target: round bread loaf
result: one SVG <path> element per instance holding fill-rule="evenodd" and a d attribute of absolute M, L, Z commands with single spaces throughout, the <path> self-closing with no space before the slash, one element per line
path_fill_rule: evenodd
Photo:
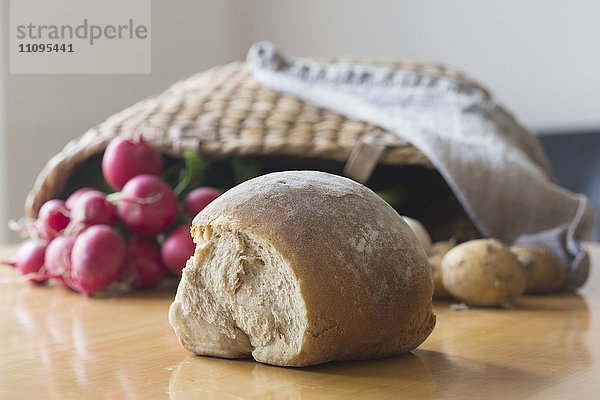
<path fill-rule="evenodd" d="M 306 366 L 334 360 L 384 357 L 412 350 L 425 340 L 436 324 L 431 302 L 433 290 L 432 271 L 422 247 L 412 231 L 395 210 L 368 188 L 347 178 L 316 171 L 291 171 L 268 174 L 245 182 L 227 191 L 198 214 L 192 223 L 192 235 L 196 244 L 196 254 L 188 261 L 169 314 L 170 322 L 184 347 L 197 354 L 232 358 L 251 357 L 263 363 L 285 366 Z"/>

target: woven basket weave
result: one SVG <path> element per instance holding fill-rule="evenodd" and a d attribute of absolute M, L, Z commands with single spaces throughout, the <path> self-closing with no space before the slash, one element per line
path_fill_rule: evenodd
<path fill-rule="evenodd" d="M 35 218 L 41 205 L 46 201 L 59 196 L 74 169 L 89 157 L 103 152 L 109 141 L 117 135 L 132 135 L 142 129 L 146 140 L 163 152 L 178 156 L 189 148 L 207 157 L 225 157 L 239 155 L 280 155 L 319 158 L 346 161 L 359 142 L 366 138 L 385 144 L 385 149 L 379 160 L 380 163 L 418 165 L 433 168 L 429 160 L 417 149 L 391 133 L 360 121 L 349 119 L 293 97 L 280 94 L 261 85 L 252 77 L 245 63 L 233 63 L 228 65 L 214 68 L 177 83 L 162 93 L 143 100 L 109 118 L 80 137 L 68 143 L 61 152 L 51 159 L 39 175 L 26 201 L 26 215 Z M 437 65 L 413 63 L 392 63 L 398 67 L 452 77 L 474 84 L 455 71 Z"/>

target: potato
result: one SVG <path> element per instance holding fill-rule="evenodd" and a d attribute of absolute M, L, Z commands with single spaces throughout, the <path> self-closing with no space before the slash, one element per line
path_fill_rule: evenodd
<path fill-rule="evenodd" d="M 442 283 L 446 290 L 454 297 L 463 301 L 469 305 L 478 306 L 494 306 L 513 307 L 515 299 L 524 292 L 526 285 L 526 273 L 517 258 L 509 248 L 496 239 L 479 239 L 463 243 L 448 251 L 442 260 L 441 268 L 442 276 Z"/>
<path fill-rule="evenodd" d="M 566 284 L 568 271 L 567 267 L 558 256 L 551 252 L 548 248 L 530 245 L 513 245 L 510 249 L 517 257 L 525 270 L 527 275 L 527 280 L 525 293 L 534 294 L 540 294 L 553 292 L 559 290 Z"/>
<path fill-rule="evenodd" d="M 425 251 L 426 254 L 429 254 L 431 249 L 431 239 L 429 234 L 421 222 L 413 218 L 405 216 L 401 216 L 404 220 L 409 226 L 415 235 Z"/>
<path fill-rule="evenodd" d="M 434 283 L 434 293 L 433 297 L 439 299 L 447 299 L 452 297 L 444 287 L 442 283 L 441 272 L 441 262 L 444 255 L 455 245 L 455 241 L 443 241 L 434 243 L 430 249 L 429 262 L 432 267 Z"/>

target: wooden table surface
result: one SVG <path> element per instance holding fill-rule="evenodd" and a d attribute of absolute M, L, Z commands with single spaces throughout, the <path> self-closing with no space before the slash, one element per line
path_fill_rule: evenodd
<path fill-rule="evenodd" d="M 343 399 L 394 398 L 553 399 L 600 399 L 600 273 L 600 245 L 591 243 L 592 273 L 589 281 L 579 292 L 540 297 L 524 297 L 516 310 L 487 309 L 451 310 L 447 301 L 434 303 L 438 322 L 433 334 L 416 350 L 409 354 L 381 360 L 333 363 L 301 369 L 272 367 L 247 360 L 229 360 L 195 356 L 180 347 L 167 319 L 167 310 L 175 293 L 172 289 L 155 292 L 140 292 L 115 298 L 87 298 L 57 287 L 36 287 L 24 282 L 14 282 L 14 271 L 0 266 L 0 399 L 257 399 L 282 398 L 286 399 L 335 398 Z M 0 249 L 0 259 L 6 259 L 15 248 L 6 246 Z"/>

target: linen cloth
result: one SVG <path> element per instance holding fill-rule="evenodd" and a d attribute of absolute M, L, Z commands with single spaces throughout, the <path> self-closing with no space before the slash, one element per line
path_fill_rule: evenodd
<path fill-rule="evenodd" d="M 284 56 L 271 42 L 259 42 L 250 49 L 247 60 L 254 76 L 261 84 L 274 90 L 294 96 L 350 118 L 365 121 L 394 133 L 416 147 L 429 158 L 451 188 L 473 222 L 484 236 L 497 238 L 507 243 L 525 243 L 547 246 L 569 266 L 568 288 L 578 288 L 586 281 L 589 271 L 589 259 L 581 241 L 589 238 L 594 212 L 585 196 L 571 193 L 554 182 L 547 157 L 534 135 L 522 126 L 478 85 L 455 77 L 388 66 L 338 62 L 323 64 L 310 59 Z"/>

